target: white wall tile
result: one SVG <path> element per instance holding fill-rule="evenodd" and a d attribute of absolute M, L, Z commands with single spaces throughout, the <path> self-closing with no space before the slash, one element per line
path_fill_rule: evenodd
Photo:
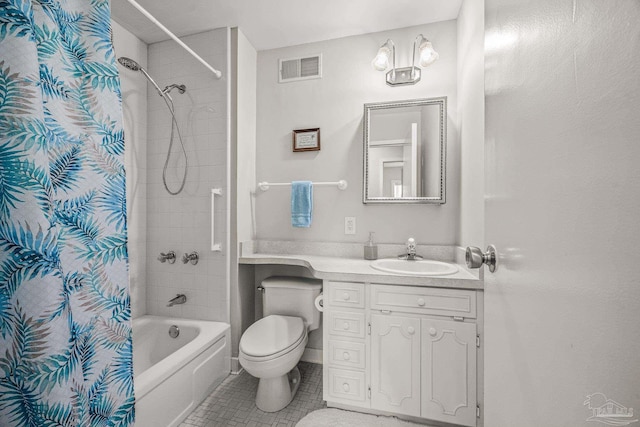
<path fill-rule="evenodd" d="M 175 90 L 170 93 L 174 100 L 175 114 L 182 136 L 189 165 L 186 184 L 181 194 L 173 197 L 166 192 L 162 183 L 162 174 L 171 132 L 171 119 L 164 104 L 154 91 L 149 91 L 149 135 L 147 183 L 148 206 L 147 275 L 154 282 L 149 284 L 149 310 L 152 314 L 212 320 L 228 321 L 229 313 L 226 305 L 217 303 L 207 296 L 213 292 L 228 296 L 227 260 L 226 253 L 210 253 L 210 190 L 214 187 L 226 188 L 227 135 L 228 117 L 227 105 L 228 87 L 226 79 L 218 80 L 172 41 L 149 45 L 149 72 L 161 87 L 174 83 L 187 85 L 187 93 L 181 94 Z M 221 29 L 185 37 L 184 41 L 215 67 L 224 71 L 227 67 L 227 29 Z M 183 155 L 176 136 L 166 177 L 171 189 L 178 189 L 182 178 L 181 168 L 184 164 Z M 228 198 L 216 198 L 216 240 L 226 241 L 227 233 Z M 175 250 L 178 258 L 175 264 L 161 264 L 154 260 L 158 253 Z M 178 293 L 187 295 L 187 303 L 180 307 L 166 308 L 166 302 Z M 198 265 L 182 264 L 180 256 L 195 250 L 201 255 Z"/>

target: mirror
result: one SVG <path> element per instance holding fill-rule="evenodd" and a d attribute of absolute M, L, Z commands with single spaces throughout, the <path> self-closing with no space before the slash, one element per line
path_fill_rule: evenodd
<path fill-rule="evenodd" d="M 445 193 L 446 127 L 446 97 L 393 102 L 364 104 L 364 164 L 363 203 L 424 203 L 445 204 Z"/>

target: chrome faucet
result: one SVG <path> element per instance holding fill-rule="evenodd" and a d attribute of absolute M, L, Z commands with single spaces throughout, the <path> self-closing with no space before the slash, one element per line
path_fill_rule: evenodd
<path fill-rule="evenodd" d="M 190 261 L 192 265 L 196 265 L 198 263 L 199 257 L 198 253 L 195 250 L 194 252 L 187 254 L 183 254 L 182 259 L 181 259 L 184 264 L 186 264 Z"/>
<path fill-rule="evenodd" d="M 187 299 L 185 295 L 183 294 L 177 294 L 177 296 L 168 301 L 167 307 L 170 307 L 177 304 L 182 304 L 186 303 Z"/>
<path fill-rule="evenodd" d="M 402 259 L 410 261 L 420 260 L 424 257 L 416 254 L 416 243 L 414 238 L 409 238 L 406 243 L 406 253 L 398 256 L 399 259 Z"/>
<path fill-rule="evenodd" d="M 176 255 L 174 251 L 170 251 L 166 253 L 160 253 L 160 255 L 156 258 L 162 263 L 168 262 L 171 264 L 175 263 L 176 259 Z"/>

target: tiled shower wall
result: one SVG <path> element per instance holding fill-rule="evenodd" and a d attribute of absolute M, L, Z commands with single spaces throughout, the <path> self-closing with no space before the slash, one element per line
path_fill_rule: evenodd
<path fill-rule="evenodd" d="M 229 117 L 228 98 L 229 94 L 228 65 L 229 30 L 225 28 L 185 37 L 181 39 L 214 67 L 222 71 L 223 79 L 216 79 L 214 75 L 173 41 L 159 42 L 148 46 L 148 71 L 161 88 L 171 84 L 184 84 L 187 88 L 183 95 L 174 89 L 170 94 L 174 101 L 176 118 L 185 147 L 188 164 L 186 186 L 179 195 L 170 195 L 163 186 L 162 175 L 170 140 L 171 128 L 171 114 L 162 99 L 150 85 L 148 93 L 147 201 L 147 310 L 148 314 L 208 320 L 229 321 L 229 295 L 228 290 L 229 270 L 227 252 L 229 248 L 228 237 L 229 204 L 228 193 L 228 141 Z M 176 132 L 168 167 L 167 184 L 172 191 L 179 189 L 185 162 Z M 222 245 L 222 252 L 211 252 L 211 188 L 222 188 L 222 197 L 215 196 L 215 240 Z M 160 263 L 157 259 L 160 252 L 176 251 L 177 260 L 174 264 Z M 197 265 L 183 264 L 180 259 L 183 254 L 197 251 L 200 257 Z M 167 301 L 178 294 L 186 294 L 186 304 L 167 307 Z"/>

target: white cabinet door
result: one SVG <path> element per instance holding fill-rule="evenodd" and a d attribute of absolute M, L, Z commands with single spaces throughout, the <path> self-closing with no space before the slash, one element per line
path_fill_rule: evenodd
<path fill-rule="evenodd" d="M 469 426 L 476 426 L 476 324 L 446 320 L 422 319 L 422 417 L 454 424 Z"/>
<path fill-rule="evenodd" d="M 372 314 L 371 319 L 371 405 L 374 409 L 415 416 L 420 416 L 420 318 L 410 317 Z"/>

